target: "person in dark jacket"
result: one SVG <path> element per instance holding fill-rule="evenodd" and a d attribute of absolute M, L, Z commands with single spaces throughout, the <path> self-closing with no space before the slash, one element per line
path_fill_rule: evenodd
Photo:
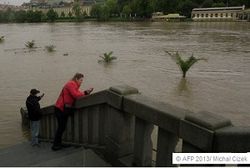
<path fill-rule="evenodd" d="M 43 93 L 41 96 L 37 96 L 38 93 L 40 93 L 40 91 L 36 89 L 31 89 L 30 94 L 27 98 L 26 101 L 26 106 L 28 111 L 28 115 L 31 122 L 31 137 L 32 137 L 31 141 L 31 145 L 34 146 L 39 146 L 38 138 L 40 125 L 41 113 L 40 105 L 39 102 L 44 95 Z"/>

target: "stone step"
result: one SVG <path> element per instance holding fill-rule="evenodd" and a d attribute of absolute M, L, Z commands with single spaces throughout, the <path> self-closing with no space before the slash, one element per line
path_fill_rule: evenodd
<path fill-rule="evenodd" d="M 84 150 L 83 148 L 83 150 L 76 152 L 70 154 L 59 158 L 57 158 L 42 162 L 32 166 L 39 167 L 39 166 L 46 167 L 68 167 L 106 167 L 106 166 L 110 167 L 111 165 L 107 163 L 103 160 L 91 150 Z"/>
<path fill-rule="evenodd" d="M 28 142 L 22 143 L 11 147 L 0 150 L 0 167 L 19 166 L 71 166 L 69 167 L 78 166 L 110 166 L 91 150 L 87 150 L 82 147 L 74 147 L 64 148 L 58 151 L 52 151 L 51 149 L 52 143 L 41 143 L 40 147 L 32 147 Z"/>

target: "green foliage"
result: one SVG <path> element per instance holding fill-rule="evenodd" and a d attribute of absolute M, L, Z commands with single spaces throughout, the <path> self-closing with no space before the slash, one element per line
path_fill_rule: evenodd
<path fill-rule="evenodd" d="M 50 9 L 49 10 L 46 15 L 47 15 L 47 17 L 48 21 L 53 22 L 58 18 L 58 16 L 57 12 L 55 12 L 52 8 Z"/>
<path fill-rule="evenodd" d="M 34 11 L 31 10 L 27 11 L 27 22 L 41 22 L 42 21 L 43 13 L 40 11 Z"/>
<path fill-rule="evenodd" d="M 95 4 L 94 6 L 93 4 L 91 11 L 90 10 L 90 15 L 94 17 L 99 18 L 101 17 L 101 5 L 99 4 Z"/>
<path fill-rule="evenodd" d="M 240 6 L 244 5 L 248 8 L 250 8 L 250 0 L 95 0 L 96 4 L 92 6 L 91 15 L 99 20 L 109 20 L 110 17 L 117 17 L 121 13 L 127 16 L 131 15 L 132 16 L 138 18 L 149 18 L 153 12 L 162 12 L 165 14 L 174 13 L 178 13 L 190 18 L 192 9 L 198 7 L 214 7 L 235 6 Z M 51 11 L 51 16 L 45 15 L 40 11 L 31 11 L 33 10 L 25 11 L 15 11 L 10 9 L 4 11 L 0 11 L 0 23 L 15 22 L 21 23 L 26 22 L 31 22 L 54 21 L 55 19 L 55 13 Z M 67 15 L 71 20 L 74 14 L 77 21 L 81 21 L 84 17 L 85 14 L 81 11 L 79 0 L 75 0 L 73 6 L 73 10 L 67 14 L 62 15 L 64 14 L 59 15 L 63 18 Z"/>
<path fill-rule="evenodd" d="M 64 11 L 62 11 L 60 16 L 61 18 L 65 18 L 65 14 Z"/>
<path fill-rule="evenodd" d="M 101 60 L 97 61 L 99 62 L 102 62 L 109 63 L 118 58 L 114 57 L 113 55 L 112 57 L 113 51 L 112 51 L 108 53 L 104 53 L 103 56 L 98 56 L 103 59 Z"/>
<path fill-rule="evenodd" d="M 54 52 L 55 50 L 55 46 L 53 45 L 47 45 L 49 46 L 45 46 L 45 49 L 49 52 Z"/>
<path fill-rule="evenodd" d="M 105 4 L 107 6 L 109 13 L 110 16 L 115 15 L 119 13 L 118 8 L 118 4 L 117 0 L 107 0 Z"/>
<path fill-rule="evenodd" d="M 218 3 L 214 3 L 213 2 L 212 7 L 222 7 L 226 6 L 223 2 L 219 2 Z"/>
<path fill-rule="evenodd" d="M 81 7 L 79 2 L 74 2 L 72 9 L 73 12 L 78 22 L 79 20 L 80 22 L 82 14 Z"/>
<path fill-rule="evenodd" d="M 122 13 L 126 15 L 127 16 L 129 16 L 132 12 L 132 10 L 130 6 L 129 5 L 125 5 L 123 8 Z"/>
<path fill-rule="evenodd" d="M 22 10 L 18 11 L 16 11 L 15 14 L 15 18 L 16 22 L 21 23 L 22 23 L 26 22 L 27 18 L 27 14 L 26 11 Z"/>
<path fill-rule="evenodd" d="M 68 15 L 71 19 L 72 15 L 72 12 L 69 11 Z"/>
<path fill-rule="evenodd" d="M 182 76 L 184 79 L 186 76 L 186 74 L 191 67 L 197 62 L 201 60 L 208 60 L 204 58 L 195 58 L 193 55 L 193 54 L 187 59 L 186 60 L 182 59 L 182 58 L 177 51 L 175 54 L 169 53 L 171 52 L 166 51 L 166 53 L 170 55 L 173 60 L 174 60 L 181 70 L 183 75 Z"/>
<path fill-rule="evenodd" d="M 0 42 L 1 44 L 4 40 L 4 36 L 1 36 L 0 38 Z"/>
<path fill-rule="evenodd" d="M 33 40 L 31 41 L 27 41 L 25 44 L 26 47 L 31 49 L 32 48 L 36 47 L 35 46 L 35 41 Z"/>

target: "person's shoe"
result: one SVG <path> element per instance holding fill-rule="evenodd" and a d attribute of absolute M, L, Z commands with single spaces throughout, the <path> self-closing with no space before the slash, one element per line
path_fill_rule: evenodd
<path fill-rule="evenodd" d="M 62 149 L 62 146 L 60 145 L 54 145 L 50 148 L 54 151 L 56 151 Z"/>

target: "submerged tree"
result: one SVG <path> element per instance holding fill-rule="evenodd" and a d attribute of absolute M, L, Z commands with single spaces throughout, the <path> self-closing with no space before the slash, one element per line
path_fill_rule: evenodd
<path fill-rule="evenodd" d="M 182 58 L 177 51 L 175 54 L 171 54 L 170 52 L 166 51 L 166 53 L 170 55 L 172 59 L 173 59 L 177 62 L 175 63 L 178 64 L 180 69 L 181 69 L 183 75 L 182 76 L 184 79 L 186 76 L 186 74 L 189 69 L 197 62 L 201 60 L 206 60 L 204 61 L 208 60 L 204 58 L 197 58 L 193 56 L 193 54 L 187 59 L 186 60 L 182 59 Z"/>
<path fill-rule="evenodd" d="M 32 48 L 36 47 L 35 46 L 35 41 L 33 40 L 31 41 L 27 41 L 25 44 L 26 47 L 31 49 Z"/>
<path fill-rule="evenodd" d="M 114 57 L 113 55 L 112 57 L 113 51 L 112 51 L 108 53 L 104 53 L 103 56 L 98 56 L 103 59 L 101 60 L 97 61 L 99 62 L 102 62 L 109 63 L 118 58 Z"/>
<path fill-rule="evenodd" d="M 53 45 L 47 45 L 49 46 L 45 46 L 45 49 L 49 52 L 54 52 L 55 50 L 55 46 Z"/>
<path fill-rule="evenodd" d="M 1 44 L 4 40 L 4 36 L 1 36 L 0 38 L 0 42 Z"/>

